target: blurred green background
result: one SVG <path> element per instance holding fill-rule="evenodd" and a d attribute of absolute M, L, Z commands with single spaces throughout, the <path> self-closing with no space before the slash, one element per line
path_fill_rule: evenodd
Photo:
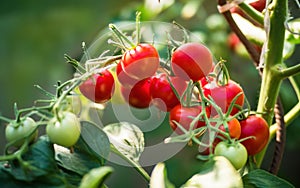
<path fill-rule="evenodd" d="M 33 105 L 34 100 L 44 98 L 43 94 L 33 86 L 37 84 L 50 91 L 54 91 L 54 86 L 58 80 L 63 81 L 71 78 L 74 70 L 64 62 L 64 53 L 80 61 L 82 54 L 81 44 L 83 40 L 89 46 L 100 31 L 107 28 L 108 23 L 125 20 L 134 20 L 136 10 L 142 10 L 142 20 L 170 22 L 175 20 L 189 30 L 194 32 L 212 51 L 216 59 L 227 59 L 232 79 L 238 81 L 243 87 L 251 105 L 255 110 L 259 88 L 259 76 L 248 58 L 232 52 L 227 45 L 227 36 L 230 31 L 224 19 L 217 12 L 215 1 L 205 0 L 161 0 L 161 4 L 157 6 L 154 0 L 124 0 L 120 1 L 88 0 L 84 1 L 76 0 L 53 1 L 45 0 L 36 1 L 32 0 L 23 1 L 17 0 L 2 1 L 0 8 L 0 97 L 0 113 L 5 116 L 13 118 L 13 103 L 17 103 L 19 108 L 29 107 Z M 300 167 L 299 155 L 300 151 L 300 137 L 298 136 L 300 129 L 299 118 L 288 129 L 286 150 L 279 176 L 291 181 L 297 188 L 300 184 L 297 173 Z M 170 180 L 178 186 L 184 183 L 192 174 L 196 173 L 199 163 L 195 158 L 197 149 L 186 148 L 173 158 L 166 162 Z M 126 181 L 127 187 L 147 187 L 147 183 L 142 178 L 134 169 L 111 164 L 116 169 L 107 184 L 111 187 L 122 187 Z M 285 82 L 281 94 L 283 98 L 285 110 L 289 110 L 296 101 L 292 99 L 294 95 L 291 91 L 289 84 Z M 5 124 L 1 121 L 0 152 L 1 154 L 5 143 L 4 134 Z M 268 169 L 269 159 L 264 162 L 264 168 Z M 290 62 L 298 57 L 296 51 Z M 272 156 L 272 145 L 267 153 Z M 152 167 L 146 169 L 151 171 Z"/>

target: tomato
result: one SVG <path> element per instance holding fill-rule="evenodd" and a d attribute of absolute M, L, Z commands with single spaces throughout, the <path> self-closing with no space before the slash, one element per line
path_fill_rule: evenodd
<path fill-rule="evenodd" d="M 150 92 L 152 97 L 153 103 L 156 107 L 163 111 L 169 111 L 174 107 L 180 103 L 179 99 L 178 99 L 173 90 L 170 83 L 169 82 L 166 74 L 162 73 L 152 78 L 150 88 Z M 187 86 L 187 85 L 186 81 L 178 77 L 169 77 L 169 79 L 179 95 L 181 96 L 185 90 Z"/>
<path fill-rule="evenodd" d="M 36 138 L 38 134 L 37 125 L 35 121 L 31 118 L 29 117 L 25 117 L 27 118 L 21 118 L 20 122 L 18 123 L 15 121 L 14 121 L 10 123 L 6 126 L 5 131 L 6 140 L 9 142 L 14 142 L 13 145 L 14 146 L 19 147 L 24 143 L 27 136 L 31 135 L 29 139 L 29 142 L 31 142 Z M 35 131 L 32 135 L 31 133 L 35 130 Z"/>
<path fill-rule="evenodd" d="M 135 79 L 140 80 L 153 76 L 156 72 L 159 66 L 159 55 L 155 47 L 150 44 L 146 44 L 144 43 L 145 44 L 140 44 L 124 53 L 120 62 L 123 70 L 128 76 Z"/>
<path fill-rule="evenodd" d="M 116 69 L 117 77 L 121 85 L 125 87 L 131 87 L 135 85 L 139 80 L 135 79 L 131 77 L 123 71 L 121 64 L 122 63 L 118 63 L 116 67 Z"/>
<path fill-rule="evenodd" d="M 240 143 L 229 143 L 225 141 L 222 141 L 216 145 L 214 153 L 217 156 L 223 156 L 227 158 L 237 170 L 241 168 L 246 164 L 248 156 L 246 148 Z"/>
<path fill-rule="evenodd" d="M 108 101 L 112 97 L 115 88 L 114 79 L 113 75 L 111 74 L 109 70 L 105 70 L 93 75 L 81 84 L 79 87 L 80 92 L 87 98 L 94 102 L 99 103 L 103 103 Z"/>
<path fill-rule="evenodd" d="M 48 123 L 46 127 L 46 132 L 51 142 L 65 147 L 69 147 L 74 145 L 76 143 L 80 136 L 81 128 L 80 122 L 76 115 L 72 113 L 67 111 L 64 111 L 59 113 L 59 117 L 56 116 L 51 119 Z"/>
<path fill-rule="evenodd" d="M 269 128 L 267 122 L 261 117 L 254 115 L 250 115 L 245 119 L 241 121 L 240 120 L 241 128 L 241 134 L 240 139 L 246 138 L 250 136 L 252 136 L 255 138 L 251 138 L 241 142 L 246 148 L 248 152 L 249 155 L 254 155 L 258 153 L 263 150 L 263 148 L 267 145 L 269 138 Z"/>
<path fill-rule="evenodd" d="M 175 75 L 183 78 L 186 80 L 190 80 L 197 81 L 204 77 L 205 76 L 210 72 L 213 65 L 213 58 L 211 53 L 209 49 L 203 45 L 198 43 L 186 43 L 176 49 L 172 55 L 171 64 L 172 70 L 174 71 Z"/>
<path fill-rule="evenodd" d="M 145 79 L 144 79 L 135 84 L 132 88 L 128 88 L 121 86 L 121 93 L 124 99 L 132 106 L 138 108 L 148 108 L 151 102 L 150 86 L 151 78 L 147 78 Z"/>
<path fill-rule="evenodd" d="M 244 104 L 244 92 L 240 85 L 233 81 L 234 80 L 229 80 L 227 84 L 223 86 L 218 85 L 215 80 L 211 82 L 204 85 L 202 85 L 203 92 L 205 97 L 209 98 L 210 95 L 214 101 L 222 110 L 225 114 L 228 111 L 229 107 L 233 101 L 234 98 L 239 94 L 236 101 L 235 102 L 236 107 L 233 107 L 233 108 L 230 114 L 234 115 L 240 111 L 239 107 L 241 108 Z"/>
<path fill-rule="evenodd" d="M 201 106 L 198 106 L 186 107 L 179 104 L 180 105 L 175 106 L 170 112 L 169 117 L 169 123 L 172 129 L 178 134 L 183 134 L 183 131 L 178 127 L 174 121 L 178 123 L 184 128 L 187 130 L 191 129 L 190 128 L 190 125 L 193 120 L 193 118 L 197 117 L 201 112 L 202 110 Z M 205 126 L 205 122 L 200 120 L 195 124 L 194 129 L 199 128 Z M 208 110 L 206 108 L 206 113 L 209 118 L 210 114 Z"/>

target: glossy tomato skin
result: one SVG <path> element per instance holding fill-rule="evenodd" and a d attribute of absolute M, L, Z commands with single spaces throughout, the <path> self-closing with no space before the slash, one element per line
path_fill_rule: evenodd
<path fill-rule="evenodd" d="M 151 78 L 147 78 L 137 82 L 131 89 L 130 87 L 128 88 L 121 86 L 121 93 L 123 97 L 129 104 L 130 105 L 137 108 L 146 108 L 150 106 L 151 100 L 152 99 L 151 97 L 150 90 Z"/>
<path fill-rule="evenodd" d="M 10 123 L 6 126 L 5 131 L 5 135 L 6 139 L 8 142 L 12 142 L 15 141 L 13 145 L 17 147 L 20 147 L 25 141 L 25 137 L 33 131 L 35 130 L 35 131 L 31 136 L 29 139 L 30 142 L 34 140 L 37 136 L 38 133 L 37 126 L 36 122 L 31 118 L 29 117 L 25 117 L 27 118 L 22 118 L 20 122 L 19 123 L 13 122 Z"/>
<path fill-rule="evenodd" d="M 158 108 L 163 111 L 169 111 L 174 107 L 180 103 L 180 102 L 173 90 L 170 83 L 171 82 L 174 87 L 179 95 L 181 96 L 185 90 L 187 86 L 187 82 L 179 77 L 175 77 L 173 76 L 168 78 L 168 76 L 164 73 L 163 73 L 156 76 L 152 77 L 150 87 L 150 91 L 153 102 L 154 105 Z"/>
<path fill-rule="evenodd" d="M 213 65 L 213 58 L 211 53 L 209 49 L 203 45 L 198 43 L 186 43 L 176 49 L 172 55 L 171 64 L 173 72 L 174 70 L 175 75 L 181 77 L 186 80 L 190 80 L 197 81 L 204 77 L 205 76 L 210 72 Z"/>
<path fill-rule="evenodd" d="M 132 87 L 140 80 L 136 79 L 135 79 L 129 76 L 123 69 L 121 63 L 118 63 L 116 67 L 116 69 L 117 77 L 120 83 L 123 87 Z"/>
<path fill-rule="evenodd" d="M 110 71 L 105 69 L 105 70 L 93 75 L 81 84 L 79 87 L 80 92 L 87 98 L 92 101 L 96 103 L 102 103 L 106 102 L 111 99 L 112 96 L 114 92 L 115 88 L 114 78 Z"/>
<path fill-rule="evenodd" d="M 170 112 L 169 117 L 169 123 L 172 129 L 178 134 L 183 134 L 183 131 L 178 127 L 174 121 L 178 123 L 182 126 L 187 130 L 189 130 L 191 122 L 193 121 L 193 117 L 197 117 L 201 112 L 202 110 L 201 106 L 198 106 L 186 107 L 179 104 L 180 105 L 175 106 Z M 195 129 L 198 128 L 205 126 L 205 122 L 203 121 L 198 121 L 194 127 Z M 210 115 L 209 110 L 206 109 L 206 113 L 209 118 Z"/>
<path fill-rule="evenodd" d="M 244 92 L 240 85 L 233 81 L 234 80 L 229 80 L 227 84 L 223 86 L 219 86 L 216 82 L 215 80 L 211 82 L 204 85 L 202 85 L 203 92 L 205 97 L 209 98 L 210 95 L 214 101 L 222 110 L 225 114 L 227 112 L 229 108 L 231 103 L 232 103 L 234 98 L 238 95 L 239 95 L 236 101 L 235 100 L 235 105 L 241 107 L 244 105 Z M 231 111 L 230 115 L 234 115 L 240 111 L 241 110 L 237 107 L 233 107 L 232 111 Z M 212 114 L 216 115 L 216 112 L 213 111 Z M 212 109 L 210 110 L 215 110 L 213 109 Z"/>
<path fill-rule="evenodd" d="M 80 136 L 81 128 L 80 122 L 77 116 L 74 114 L 70 112 L 66 111 L 59 113 L 59 118 L 55 116 L 48 123 L 46 127 L 46 132 L 48 136 L 50 141 L 56 144 L 66 147 L 70 147 L 74 145 L 78 140 Z"/>
<path fill-rule="evenodd" d="M 240 120 L 241 128 L 241 134 L 240 139 L 246 138 L 252 136 L 256 137 L 255 138 L 251 138 L 241 142 L 247 149 L 249 155 L 254 155 L 258 153 L 263 150 L 263 148 L 267 145 L 269 138 L 269 128 L 267 122 L 261 117 L 254 115 L 250 115 L 245 119 L 241 121 Z"/>
<path fill-rule="evenodd" d="M 128 76 L 134 79 L 139 80 L 140 80 L 153 76 L 156 72 L 159 66 L 159 55 L 156 49 L 153 45 L 144 43 L 142 43 L 136 46 L 136 47 L 129 50 L 124 53 L 120 62 L 123 70 Z"/>
<path fill-rule="evenodd" d="M 245 147 L 240 143 L 229 143 L 225 141 L 221 141 L 223 142 L 218 143 L 215 148 L 214 154 L 218 156 L 223 156 L 227 158 L 237 170 L 240 169 L 246 164 L 248 157 L 247 151 Z"/>

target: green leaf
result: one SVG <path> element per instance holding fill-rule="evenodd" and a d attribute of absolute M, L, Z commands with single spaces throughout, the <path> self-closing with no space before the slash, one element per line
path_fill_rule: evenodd
<path fill-rule="evenodd" d="M 58 169 L 55 162 L 53 145 L 49 142 L 48 138 L 44 136 L 42 136 L 37 142 L 30 146 L 28 152 L 25 153 L 22 157 L 23 161 L 24 159 L 23 165 L 18 162 L 11 162 L 11 168 L 6 169 L 15 179 L 27 181 L 31 181 L 37 178 L 37 177 L 46 175 L 50 173 L 57 173 Z"/>
<path fill-rule="evenodd" d="M 100 160 L 98 160 L 95 156 L 88 154 L 90 153 L 83 152 L 77 149 L 72 153 L 67 149 L 63 147 L 59 146 L 55 146 L 56 155 L 56 159 L 58 163 L 59 166 L 69 171 L 71 171 L 81 176 L 82 176 L 87 173 L 93 168 L 94 168 L 98 167 L 102 165 Z"/>
<path fill-rule="evenodd" d="M 150 184 L 150 188 L 174 188 L 174 185 L 168 180 L 167 176 L 167 172 L 164 163 L 158 163 L 153 170 L 151 175 Z"/>
<path fill-rule="evenodd" d="M 278 177 L 264 170 L 258 169 L 256 169 L 243 176 L 244 187 L 247 188 L 264 188 L 268 187 L 285 188 L 294 188 L 294 186 L 285 180 Z"/>
<path fill-rule="evenodd" d="M 141 154 L 143 152 L 144 148 L 144 136 L 142 131 L 136 126 L 130 123 L 126 122 L 122 122 L 118 123 L 110 124 L 106 126 L 105 126 L 103 130 L 107 133 L 108 136 L 110 141 L 118 151 L 128 158 L 136 162 L 138 162 Z"/>
<path fill-rule="evenodd" d="M 97 188 L 101 186 L 102 188 L 104 182 L 113 171 L 114 170 L 110 167 L 106 166 L 102 167 L 101 167 L 93 169 L 88 173 L 84 176 L 82 180 L 79 188 Z"/>
<path fill-rule="evenodd" d="M 88 153 L 95 156 L 96 157 L 104 164 L 105 163 L 105 159 L 107 159 L 110 151 L 110 143 L 108 137 L 104 131 L 102 130 L 96 125 L 90 122 L 86 121 L 82 121 L 81 124 L 81 135 L 79 141 L 76 143 L 75 148 Z"/>
<path fill-rule="evenodd" d="M 242 180 L 240 175 L 226 158 L 222 156 L 215 156 L 213 159 L 204 164 L 204 165 L 199 173 L 191 177 L 182 187 L 197 188 L 201 187 L 202 188 L 239 188 L 243 187 L 243 185 Z"/>

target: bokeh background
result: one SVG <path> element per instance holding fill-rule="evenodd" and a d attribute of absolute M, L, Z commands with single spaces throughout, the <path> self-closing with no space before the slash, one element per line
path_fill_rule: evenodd
<path fill-rule="evenodd" d="M 135 10 L 142 10 L 142 20 L 170 22 L 174 20 L 196 34 L 212 51 L 216 59 L 222 58 L 227 60 L 232 79 L 238 81 L 244 89 L 251 106 L 255 109 L 258 95 L 260 78 L 248 57 L 239 53 L 233 52 L 228 45 L 228 36 L 230 30 L 222 16 L 217 13 L 216 2 L 208 0 L 162 0 L 160 5 L 154 0 L 112 0 L 108 1 L 100 0 L 65 0 L 61 1 L 55 0 L 29 0 L 25 1 L 19 0 L 1 1 L 0 13 L 0 113 L 5 116 L 13 118 L 13 106 L 16 102 L 19 108 L 29 107 L 33 105 L 34 100 L 45 98 L 41 92 L 33 86 L 37 84 L 49 91 L 54 92 L 57 81 L 63 81 L 71 78 L 74 71 L 71 66 L 65 63 L 64 53 L 80 61 L 83 54 L 81 44 L 83 40 L 88 46 L 92 44 L 99 32 L 107 28 L 109 23 L 130 20 L 135 20 Z M 292 182 L 296 187 L 300 187 L 300 181 L 297 174 L 300 168 L 300 139 L 299 135 L 300 129 L 300 121 L 298 117 L 287 131 L 287 142 L 279 176 Z M 171 181 L 178 186 L 183 184 L 192 174 L 196 173 L 200 163 L 195 158 L 197 149 L 186 148 L 173 158 L 166 162 L 169 177 Z M 115 169 L 107 184 L 111 187 L 122 187 L 126 181 L 127 187 L 147 187 L 147 184 L 137 172 L 132 168 L 111 164 Z M 286 111 L 296 103 L 295 96 L 288 83 L 284 82 L 281 92 L 281 96 L 284 102 L 284 107 Z M 5 142 L 4 133 L 5 123 L 1 121 L 0 132 L 0 152 L 2 155 Z M 294 1 L 289 1 L 293 15 L 298 16 L 299 12 Z M 272 148 L 271 144 L 263 168 L 268 169 Z M 294 62 L 299 56 L 299 50 L 297 49 L 289 61 Z M 146 135 L 150 139 L 158 134 L 158 132 Z M 146 169 L 151 171 L 152 167 Z"/>

